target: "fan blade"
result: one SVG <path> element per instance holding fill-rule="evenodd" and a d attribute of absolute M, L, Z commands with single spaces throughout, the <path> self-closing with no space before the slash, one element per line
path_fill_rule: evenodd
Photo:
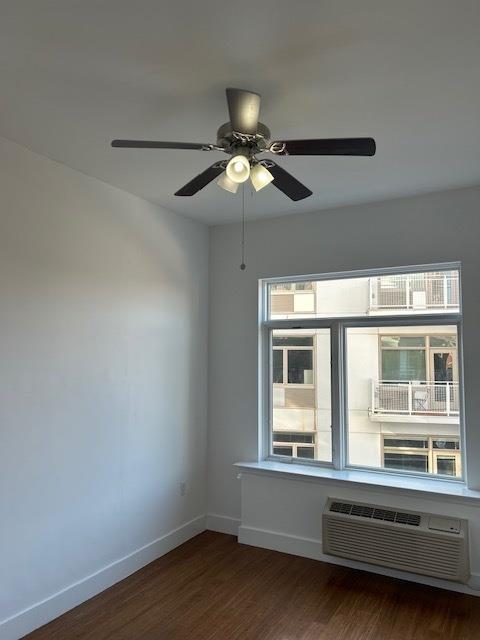
<path fill-rule="evenodd" d="M 280 141 L 272 143 L 271 150 L 278 155 L 335 155 L 358 156 L 374 156 L 376 149 L 375 139 L 370 138 L 344 138 L 342 139 L 320 139 L 292 140 Z"/>
<path fill-rule="evenodd" d="M 177 196 L 192 196 L 202 189 L 221 174 L 225 168 L 221 163 L 215 163 L 197 176 L 177 191 L 174 195 Z"/>
<path fill-rule="evenodd" d="M 312 191 L 310 190 L 280 166 L 269 160 L 265 165 L 274 177 L 273 184 L 293 201 L 301 200 L 312 195 Z"/>
<path fill-rule="evenodd" d="M 249 135 L 255 135 L 257 130 L 260 106 L 260 95 L 256 93 L 244 90 L 232 88 L 227 88 L 226 92 L 230 121 L 233 131 Z"/>
<path fill-rule="evenodd" d="M 164 149 L 181 149 L 204 150 L 211 150 L 212 145 L 199 143 L 175 142 L 156 141 L 136 140 L 124 140 L 119 139 L 111 141 L 111 146 L 117 148 L 141 148 Z"/>

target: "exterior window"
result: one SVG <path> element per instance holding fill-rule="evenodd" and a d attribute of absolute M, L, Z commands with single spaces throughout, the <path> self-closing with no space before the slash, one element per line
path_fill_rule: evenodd
<path fill-rule="evenodd" d="M 417 273 L 401 273 L 390 275 L 334 279 L 321 279 L 313 281 L 287 281 L 268 284 L 269 319 L 325 318 L 397 315 L 423 315 L 427 313 L 447 314 L 460 312 L 459 270 L 445 270 Z"/>
<path fill-rule="evenodd" d="M 274 454 L 279 455 L 291 457 L 293 453 L 293 447 L 283 446 L 278 446 L 274 445 L 273 450 Z"/>
<path fill-rule="evenodd" d="M 421 472 L 425 473 L 428 472 L 428 456 L 421 454 L 385 453 L 384 458 L 384 464 L 385 468 L 394 469 L 405 471 Z"/>
<path fill-rule="evenodd" d="M 273 437 L 273 450 L 276 455 L 282 455 L 284 456 L 311 459 L 315 459 L 315 434 L 313 433 L 308 434 L 300 432 L 301 433 L 281 432 L 274 432 Z M 285 446 L 281 443 L 291 443 L 291 446 Z"/>
<path fill-rule="evenodd" d="M 292 457 L 301 460 L 331 461 L 331 451 L 330 334 L 329 330 L 322 329 L 312 330 L 275 330 L 271 332 L 271 380 L 269 384 L 272 401 L 269 412 L 269 447 L 273 455 Z"/>
<path fill-rule="evenodd" d="M 389 327 L 370 325 L 366 327 L 350 327 L 346 329 L 347 372 L 348 382 L 348 409 L 347 413 L 348 463 L 356 466 L 445 475 L 446 462 L 438 461 L 431 452 L 441 440 L 438 429 L 451 435 L 458 444 L 460 437 L 460 402 L 457 347 L 436 345 L 440 344 L 457 345 L 457 325 L 420 325 L 410 324 Z M 454 465 L 454 476 L 460 475 L 461 465 L 458 460 Z M 386 435 L 393 432 L 403 433 L 403 437 Z"/>
<path fill-rule="evenodd" d="M 383 445 L 384 451 L 384 467 L 388 469 L 400 469 L 412 471 L 420 471 L 433 474 L 454 477 L 461 476 L 461 458 L 459 450 L 459 439 L 455 436 L 428 436 L 416 438 L 390 437 L 384 437 Z"/>
<path fill-rule="evenodd" d="M 314 337 L 312 336 L 285 334 L 284 335 L 275 333 L 272 339 L 273 356 L 272 360 L 273 370 L 273 384 L 304 385 L 308 385 L 313 386 L 313 367 Z"/>
<path fill-rule="evenodd" d="M 284 357 L 283 350 L 278 349 L 274 349 L 273 354 L 273 383 L 283 384 L 283 363 Z"/>
<path fill-rule="evenodd" d="M 288 365 L 288 384 L 313 384 L 313 350 L 301 350 L 291 349 L 287 351 Z"/>
<path fill-rule="evenodd" d="M 425 355 L 424 351 L 399 349 L 397 350 L 382 350 L 382 380 L 396 382 L 406 380 L 425 380 L 426 376 L 426 370 Z"/>
<path fill-rule="evenodd" d="M 320 277 L 300 280 L 265 282 L 266 303 L 262 331 L 265 384 L 262 403 L 265 420 L 265 456 L 293 458 L 299 462 L 390 471 L 396 473 L 425 474 L 459 479 L 463 478 L 462 415 L 460 384 L 459 335 L 461 324 L 460 277 L 458 268 L 437 268 L 428 271 L 402 270 L 338 278 Z"/>

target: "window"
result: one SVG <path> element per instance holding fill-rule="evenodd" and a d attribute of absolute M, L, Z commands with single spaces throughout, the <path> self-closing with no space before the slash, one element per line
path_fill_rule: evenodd
<path fill-rule="evenodd" d="M 271 378 L 269 395 L 272 399 L 269 414 L 269 446 L 273 455 L 293 458 L 323 461 L 331 461 L 330 362 L 330 331 L 325 329 L 307 330 L 286 329 L 270 331 Z"/>
<path fill-rule="evenodd" d="M 297 458 L 315 459 L 315 433 L 293 432 L 273 432 L 273 453 L 277 455 L 287 456 Z M 291 443 L 291 446 L 286 446 L 282 443 Z"/>
<path fill-rule="evenodd" d="M 461 458 L 459 450 L 459 441 L 458 436 L 426 436 L 412 439 L 399 436 L 385 436 L 383 442 L 384 467 L 388 469 L 398 469 L 423 472 L 454 477 L 461 477 Z"/>
<path fill-rule="evenodd" d="M 265 456 L 313 464 L 381 470 L 393 473 L 424 474 L 461 479 L 463 475 L 462 421 L 459 338 L 461 329 L 461 309 L 459 268 L 438 268 L 366 273 L 264 282 L 265 304 L 262 331 L 264 446 Z"/>
<path fill-rule="evenodd" d="M 302 385 L 313 385 L 313 335 L 308 336 L 274 333 L 272 342 L 273 346 L 273 379 L 275 384 Z"/>

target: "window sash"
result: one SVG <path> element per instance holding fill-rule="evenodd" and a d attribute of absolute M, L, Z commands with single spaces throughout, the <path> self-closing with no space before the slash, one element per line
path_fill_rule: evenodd
<path fill-rule="evenodd" d="M 462 476 L 457 478 L 448 478 L 453 481 L 465 481 L 465 452 L 463 384 L 462 320 L 461 313 L 445 313 L 394 315 L 323 318 L 283 319 L 268 320 L 268 285 L 272 281 L 262 281 L 260 294 L 263 312 L 260 318 L 260 347 L 259 352 L 260 374 L 260 389 L 259 418 L 261 423 L 260 458 L 302 464 L 341 469 L 354 469 L 379 473 L 425 477 L 442 480 L 429 473 L 419 473 L 381 468 L 362 467 L 348 463 L 348 408 L 347 385 L 346 344 L 346 329 L 351 328 L 374 327 L 425 326 L 453 325 L 457 330 L 458 368 L 458 378 L 460 393 L 460 453 Z M 331 384 L 332 462 L 287 457 L 273 454 L 273 395 L 272 372 L 272 334 L 274 330 L 301 329 L 321 329 L 326 328 L 330 330 Z M 418 273 L 418 267 L 411 270 Z"/>

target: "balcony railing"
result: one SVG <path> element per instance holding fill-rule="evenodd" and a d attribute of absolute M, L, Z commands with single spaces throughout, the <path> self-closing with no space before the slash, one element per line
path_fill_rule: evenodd
<path fill-rule="evenodd" d="M 372 380 L 371 397 L 371 414 L 383 415 L 440 416 L 459 416 L 459 389 L 458 382 L 437 382 Z"/>
<path fill-rule="evenodd" d="M 459 277 L 457 271 L 418 273 L 383 276 L 370 278 L 370 311 L 378 311 L 391 309 L 420 310 L 456 310 L 459 306 Z"/>

